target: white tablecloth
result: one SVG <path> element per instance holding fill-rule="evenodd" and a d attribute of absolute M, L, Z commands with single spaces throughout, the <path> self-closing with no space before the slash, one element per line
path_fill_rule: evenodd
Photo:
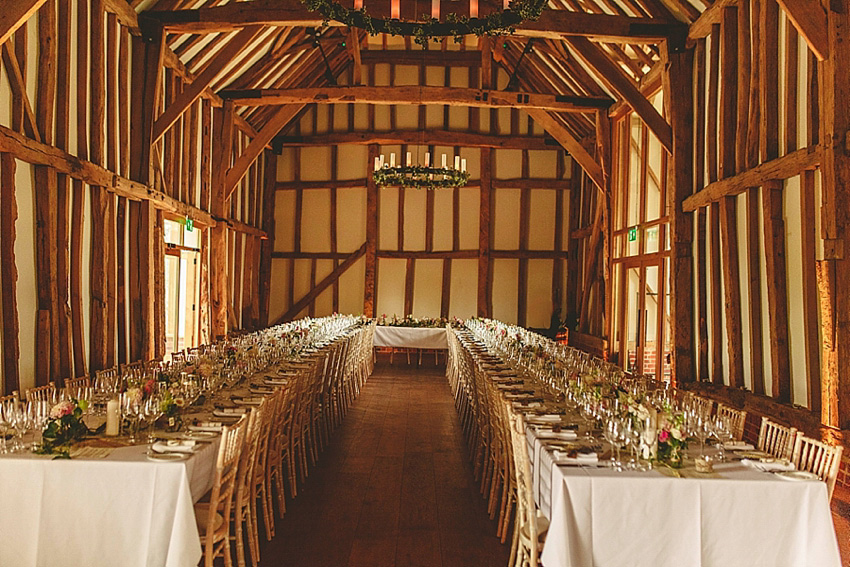
<path fill-rule="evenodd" d="M 448 348 L 445 328 L 420 328 L 408 327 L 376 326 L 374 341 L 374 347 L 388 347 L 430 349 L 444 349 Z"/>
<path fill-rule="evenodd" d="M 821 482 L 793 482 L 734 463 L 716 465 L 715 469 L 722 478 L 670 478 L 656 471 L 619 473 L 607 468 L 554 465 L 551 452 L 538 449 L 532 439 L 532 458 L 536 460 L 535 498 L 551 522 L 542 556 L 543 567 L 841 567 L 825 484 Z"/>
<path fill-rule="evenodd" d="M 194 567 L 201 558 L 201 548 L 192 504 L 211 487 L 218 441 L 200 447 L 191 459 L 180 462 L 151 462 L 144 456 L 145 446 L 120 448 L 104 459 L 53 460 L 48 457 L 5 456 L 0 461 L 0 566 L 19 567 Z"/>

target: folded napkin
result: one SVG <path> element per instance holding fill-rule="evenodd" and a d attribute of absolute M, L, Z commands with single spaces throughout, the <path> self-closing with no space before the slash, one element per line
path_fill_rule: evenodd
<path fill-rule="evenodd" d="M 548 429 L 537 429 L 535 432 L 535 436 L 540 439 L 576 440 L 578 437 L 577 432 L 573 430 L 562 430 L 558 432 Z"/>
<path fill-rule="evenodd" d="M 553 450 L 553 455 L 558 464 L 575 464 L 579 465 L 586 464 L 596 464 L 600 461 L 596 452 L 567 451 L 561 450 Z"/>
<path fill-rule="evenodd" d="M 771 472 L 790 471 L 795 470 L 795 465 L 787 460 L 785 459 L 764 459 L 760 460 L 742 459 L 741 463 L 747 466 L 763 472 Z"/>
<path fill-rule="evenodd" d="M 233 418 L 237 418 L 241 416 L 246 412 L 246 408 L 220 408 L 213 411 L 212 415 L 216 417 Z"/>
<path fill-rule="evenodd" d="M 203 431 L 220 432 L 222 427 L 222 423 L 213 421 L 202 421 L 195 424 L 189 425 L 188 428 L 191 431 Z"/>
<path fill-rule="evenodd" d="M 236 404 L 249 405 L 256 406 L 261 404 L 264 398 L 261 396 L 235 396 L 230 399 Z"/>
<path fill-rule="evenodd" d="M 535 415 L 526 417 L 526 421 L 529 423 L 560 423 L 563 416 L 556 414 L 547 414 L 543 415 Z"/>
<path fill-rule="evenodd" d="M 752 444 L 741 441 L 732 441 L 730 442 L 723 443 L 723 449 L 727 451 L 748 451 L 756 449 Z"/>
<path fill-rule="evenodd" d="M 151 447 L 152 451 L 159 453 L 171 453 L 175 452 L 184 453 L 193 453 L 196 445 L 195 440 L 185 440 L 173 439 L 171 440 L 155 442 Z"/>
<path fill-rule="evenodd" d="M 275 389 L 268 387 L 253 386 L 249 388 L 250 393 L 263 395 L 264 394 L 272 394 Z"/>

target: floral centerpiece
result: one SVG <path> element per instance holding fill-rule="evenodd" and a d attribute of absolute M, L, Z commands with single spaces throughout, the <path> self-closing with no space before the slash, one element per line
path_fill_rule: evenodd
<path fill-rule="evenodd" d="M 668 410 L 659 415 L 658 432 L 658 447 L 657 452 L 658 460 L 666 464 L 672 468 L 679 468 L 683 465 L 685 451 L 687 448 L 687 439 L 684 432 L 684 415 L 679 412 L 675 412 Z"/>
<path fill-rule="evenodd" d="M 71 444 L 82 439 L 91 434 L 100 432 L 104 428 L 105 424 L 95 431 L 90 430 L 83 421 L 83 414 L 88 407 L 88 401 L 67 400 L 58 403 L 51 408 L 47 424 L 42 433 L 42 442 L 35 452 L 39 454 L 54 455 L 65 458 L 70 458 L 69 449 Z"/>
<path fill-rule="evenodd" d="M 167 390 L 163 395 L 160 405 L 162 428 L 168 431 L 175 431 L 179 429 L 182 424 L 182 420 L 180 412 L 185 405 L 185 399 L 181 396 L 174 396 L 171 391 Z"/>

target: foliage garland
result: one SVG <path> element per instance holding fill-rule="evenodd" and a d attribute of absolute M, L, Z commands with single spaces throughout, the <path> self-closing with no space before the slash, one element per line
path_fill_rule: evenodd
<path fill-rule="evenodd" d="M 373 172 L 373 179 L 378 186 L 400 186 L 408 188 L 426 189 L 449 188 L 461 187 L 469 181 L 470 177 L 469 172 L 455 169 L 418 166 L 399 166 L 395 167 L 384 167 Z"/>
<path fill-rule="evenodd" d="M 397 19 L 371 17 L 364 7 L 357 10 L 347 8 L 333 0 L 302 0 L 308 10 L 318 12 L 323 16 L 325 25 L 331 20 L 366 30 L 371 35 L 386 33 L 395 36 L 413 36 L 415 42 L 424 48 L 429 41 L 438 41 L 443 37 L 452 36 L 456 42 L 460 43 L 464 35 L 489 36 L 497 36 L 513 33 L 517 25 L 527 20 L 537 20 L 546 6 L 548 0 L 511 0 L 508 9 L 490 14 L 482 18 L 478 17 L 472 18 L 451 13 L 447 14 L 444 21 L 423 14 L 421 21 L 404 21 Z"/>

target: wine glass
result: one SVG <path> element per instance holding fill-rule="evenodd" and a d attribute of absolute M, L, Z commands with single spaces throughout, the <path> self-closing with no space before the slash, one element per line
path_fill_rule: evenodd
<path fill-rule="evenodd" d="M 733 436 L 727 419 L 720 416 L 716 416 L 712 423 L 712 435 L 718 440 L 718 460 L 722 462 L 726 461 L 726 456 L 724 446 L 724 444 L 733 440 Z"/>
<path fill-rule="evenodd" d="M 619 472 L 623 472 L 623 465 L 620 456 L 620 452 L 623 436 L 623 429 L 621 421 L 617 418 L 613 416 L 605 422 L 605 426 L 603 430 L 603 435 L 606 440 L 611 445 L 614 450 L 614 456 L 611 461 L 611 467 Z"/>

